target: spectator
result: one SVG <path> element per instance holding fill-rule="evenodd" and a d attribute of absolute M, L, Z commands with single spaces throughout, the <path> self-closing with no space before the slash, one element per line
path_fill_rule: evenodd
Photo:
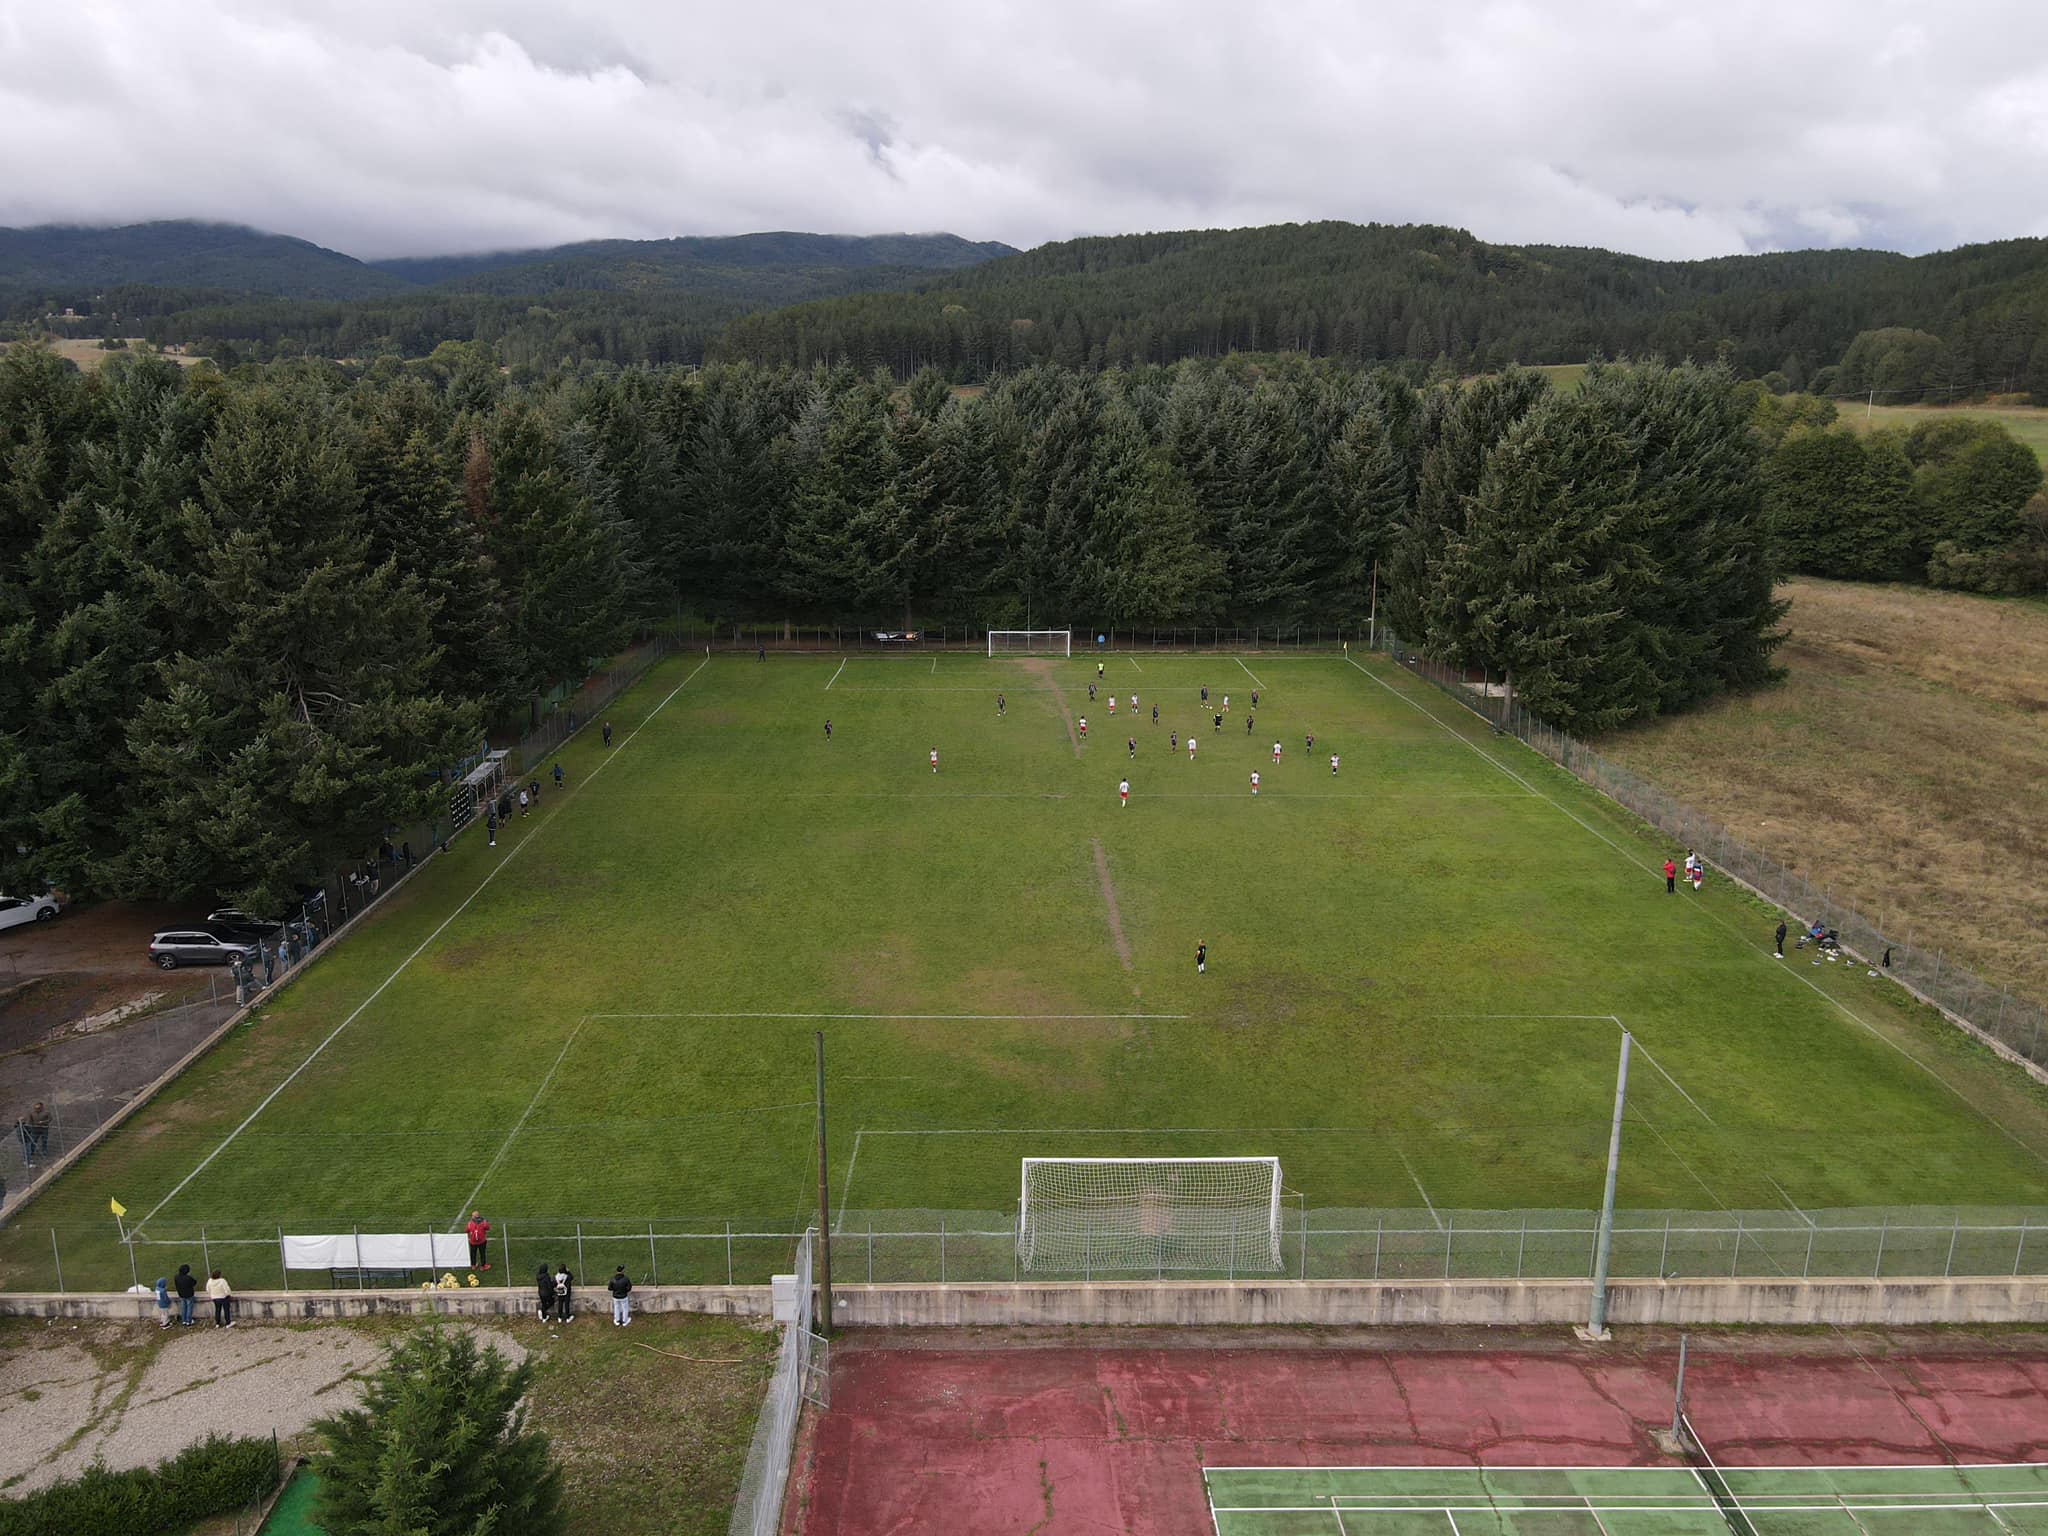
<path fill-rule="evenodd" d="M 612 725 L 608 721 L 603 723 L 602 730 L 602 737 L 603 743 L 608 749 L 612 744 Z"/>
<path fill-rule="evenodd" d="M 214 1309 L 214 1325 L 217 1329 L 234 1327 L 232 1291 L 219 1269 L 213 1269 L 206 1288 Z"/>
<path fill-rule="evenodd" d="M 167 1329 L 172 1326 L 171 1315 L 171 1297 L 168 1277 L 158 1276 L 154 1286 L 155 1303 L 159 1320 L 158 1325 L 160 1329 Z"/>
<path fill-rule="evenodd" d="M 555 1290 L 556 1316 L 558 1321 L 565 1323 L 572 1319 L 572 1299 L 573 1277 L 564 1264 L 559 1266 L 552 1278 Z"/>
<path fill-rule="evenodd" d="M 555 787 L 559 792 L 562 788 L 564 781 L 564 771 L 558 760 L 553 766 L 552 775 Z"/>
<path fill-rule="evenodd" d="M 259 946 L 264 972 L 264 984 L 266 988 L 274 983 L 277 966 L 277 952 L 268 941 L 260 941 Z"/>
<path fill-rule="evenodd" d="M 412 867 L 414 862 L 408 839 L 401 843 L 400 852 L 405 868 L 409 871 Z"/>
<path fill-rule="evenodd" d="M 396 860 L 396 854 L 388 837 L 381 841 L 379 849 L 379 859 L 382 864 L 394 864 Z"/>
<path fill-rule="evenodd" d="M 191 1327 L 194 1301 L 197 1291 L 197 1282 L 188 1263 L 180 1265 L 173 1281 L 173 1286 L 179 1302 L 179 1321 L 182 1326 Z"/>
<path fill-rule="evenodd" d="M 538 1319 L 545 1322 L 550 1319 L 555 1304 L 555 1284 L 552 1270 L 547 1264 L 543 1264 L 537 1269 L 536 1282 L 538 1305 Z"/>
<path fill-rule="evenodd" d="M 622 1264 L 607 1284 L 607 1288 L 612 1298 L 613 1325 L 619 1327 L 629 1326 L 630 1306 L 629 1297 L 633 1286 Z"/>
<path fill-rule="evenodd" d="M 481 1217 L 481 1212 L 477 1210 L 472 1212 L 472 1216 L 465 1229 L 469 1247 L 469 1262 L 472 1269 L 489 1270 L 491 1266 L 487 1261 L 487 1244 L 490 1224 Z"/>
<path fill-rule="evenodd" d="M 29 1155 L 27 1161 L 32 1167 L 36 1156 L 47 1157 L 52 1121 L 51 1115 L 42 1100 L 34 1102 L 26 1118 L 27 1135 L 24 1143 Z"/>

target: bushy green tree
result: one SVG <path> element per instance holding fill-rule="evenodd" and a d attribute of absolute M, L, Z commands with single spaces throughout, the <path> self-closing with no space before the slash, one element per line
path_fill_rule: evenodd
<path fill-rule="evenodd" d="M 1949 541 L 1961 552 L 1973 553 L 2004 549 L 2017 541 L 2022 531 L 2022 509 L 2044 482 L 2039 458 L 2000 423 L 1984 418 L 1939 418 L 1917 424 L 1906 437 L 1905 450 L 1915 469 L 1916 486 L 1928 516 L 1925 545 Z"/>
<path fill-rule="evenodd" d="M 481 1349 L 467 1330 L 438 1326 L 408 1336 L 390 1348 L 382 1365 L 365 1382 L 362 1402 L 316 1423 L 325 1448 L 313 1459 L 321 1487 L 317 1519 L 329 1536 L 549 1536 L 567 1529 L 561 1505 L 561 1481 L 546 1434 L 527 1426 L 523 1401 L 533 1376 L 530 1362 L 513 1366 L 494 1348 Z"/>

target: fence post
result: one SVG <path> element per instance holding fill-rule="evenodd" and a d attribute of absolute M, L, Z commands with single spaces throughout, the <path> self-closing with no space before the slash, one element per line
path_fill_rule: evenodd
<path fill-rule="evenodd" d="M 1736 1237 L 1729 1275 L 1732 1280 L 1738 1274 L 1740 1253 L 1743 1235 L 1743 1223 L 1742 1216 L 1738 1212 Z"/>
<path fill-rule="evenodd" d="M 200 1225 L 200 1232 L 202 1247 L 202 1267 L 210 1277 L 211 1272 L 210 1255 L 205 1223 Z"/>
<path fill-rule="evenodd" d="M 1443 1279 L 1448 1280 L 1452 1278 L 1454 1232 L 1455 1228 L 1455 1213 L 1452 1213 L 1447 1220 L 1445 1232 L 1446 1238 Z"/>
<path fill-rule="evenodd" d="M 1526 1210 L 1521 1217 L 1515 1274 L 1515 1278 L 1520 1280 L 1522 1275 L 1528 1223 Z"/>
<path fill-rule="evenodd" d="M 57 1229 L 53 1226 L 50 1231 L 58 1294 L 64 1294 L 65 1288 L 61 1266 L 61 1256 L 58 1245 Z"/>
<path fill-rule="evenodd" d="M 283 1290 L 290 1291 L 288 1259 L 285 1248 L 280 1224 L 277 1229 Z"/>
<path fill-rule="evenodd" d="M 727 1286 L 734 1284 L 733 1275 L 732 1239 L 731 1223 L 729 1219 L 725 1223 L 725 1249 L 727 1276 Z"/>
<path fill-rule="evenodd" d="M 1880 1240 L 1877 1249 L 1873 1272 L 1873 1279 L 1881 1279 L 1881 1269 L 1888 1233 L 1888 1211 L 1883 1219 L 1881 1226 Z"/>
<path fill-rule="evenodd" d="M 365 1288 L 362 1262 L 360 1250 L 360 1240 L 359 1227 L 352 1226 L 352 1248 L 354 1261 L 358 1276 L 358 1286 L 359 1292 Z"/>
<path fill-rule="evenodd" d="M 2023 1216 L 2022 1226 L 2016 1252 L 2013 1270 L 2013 1275 L 2017 1277 L 2020 1273 L 2030 1221 L 2030 1217 Z"/>
<path fill-rule="evenodd" d="M 658 1287 L 658 1261 L 656 1251 L 654 1228 L 651 1220 L 648 1225 L 648 1236 L 650 1255 L 650 1284 Z"/>
<path fill-rule="evenodd" d="M 1817 1227 L 1809 1221 L 1809 1234 L 1805 1257 L 1802 1270 L 1802 1278 L 1811 1278 L 1811 1262 Z"/>
<path fill-rule="evenodd" d="M 511 1288 L 514 1269 L 511 1253 L 511 1244 L 510 1225 L 508 1221 L 501 1224 L 503 1228 L 502 1239 L 502 1247 L 505 1265 L 504 1283 L 507 1289 Z"/>
<path fill-rule="evenodd" d="M 1384 1228 L 1384 1214 L 1377 1218 L 1375 1233 L 1375 1240 L 1373 1266 L 1373 1278 L 1376 1282 L 1380 1277 L 1382 1244 Z"/>
<path fill-rule="evenodd" d="M 1228 1256 L 1229 1269 L 1228 1274 L 1228 1279 L 1233 1282 L 1235 1277 L 1235 1250 L 1237 1233 L 1234 1223 L 1231 1229 Z"/>
<path fill-rule="evenodd" d="M 1658 1268 L 1658 1273 L 1660 1280 L 1666 1277 L 1669 1241 L 1672 1217 L 1667 1213 L 1664 1228 Z"/>

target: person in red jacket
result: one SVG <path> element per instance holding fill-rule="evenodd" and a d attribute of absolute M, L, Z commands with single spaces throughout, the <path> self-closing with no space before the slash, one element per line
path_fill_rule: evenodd
<path fill-rule="evenodd" d="M 1668 856 L 1663 866 L 1663 873 L 1666 879 L 1667 893 L 1675 894 L 1675 881 L 1677 873 L 1677 864 Z"/>
<path fill-rule="evenodd" d="M 487 1243 L 490 1224 L 482 1218 L 480 1211 L 473 1211 L 472 1216 L 465 1229 L 470 1251 L 469 1265 L 472 1269 L 487 1270 L 491 1267 L 487 1260 Z"/>

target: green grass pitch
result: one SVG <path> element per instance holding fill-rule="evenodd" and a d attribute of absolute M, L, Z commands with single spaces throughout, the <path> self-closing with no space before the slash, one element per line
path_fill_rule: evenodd
<path fill-rule="evenodd" d="M 0 1242 L 0 1281 L 48 1284 L 47 1227 L 63 1228 L 70 1285 L 128 1280 L 107 1211 L 111 1196 L 156 1240 L 297 1231 L 449 1229 L 474 1204 L 517 1233 L 581 1219 L 620 1230 L 790 1232 L 814 1207 L 812 1030 L 827 1037 L 832 1202 L 853 1226 L 872 1211 L 1012 1212 L 1022 1156 L 1276 1154 L 1308 1209 L 1585 1210 L 1598 1204 L 1620 1029 L 1638 1038 L 1619 1203 L 1707 1210 L 2041 1202 L 2048 1185 L 2048 1095 L 1862 970 L 1769 955 L 1773 914 L 1723 881 L 1668 896 L 1653 869 L 1669 851 L 1595 796 L 1378 656 L 1113 656 L 1094 703 L 1095 662 L 943 657 L 672 657 L 614 706 L 615 748 L 587 733 L 561 755 L 569 785 L 487 845 L 470 834 L 62 1180 Z M 736 1260 L 755 1279 L 787 1254 L 784 1244 Z M 1169 731 L 1199 736 L 1198 756 L 1168 749 Z"/>

